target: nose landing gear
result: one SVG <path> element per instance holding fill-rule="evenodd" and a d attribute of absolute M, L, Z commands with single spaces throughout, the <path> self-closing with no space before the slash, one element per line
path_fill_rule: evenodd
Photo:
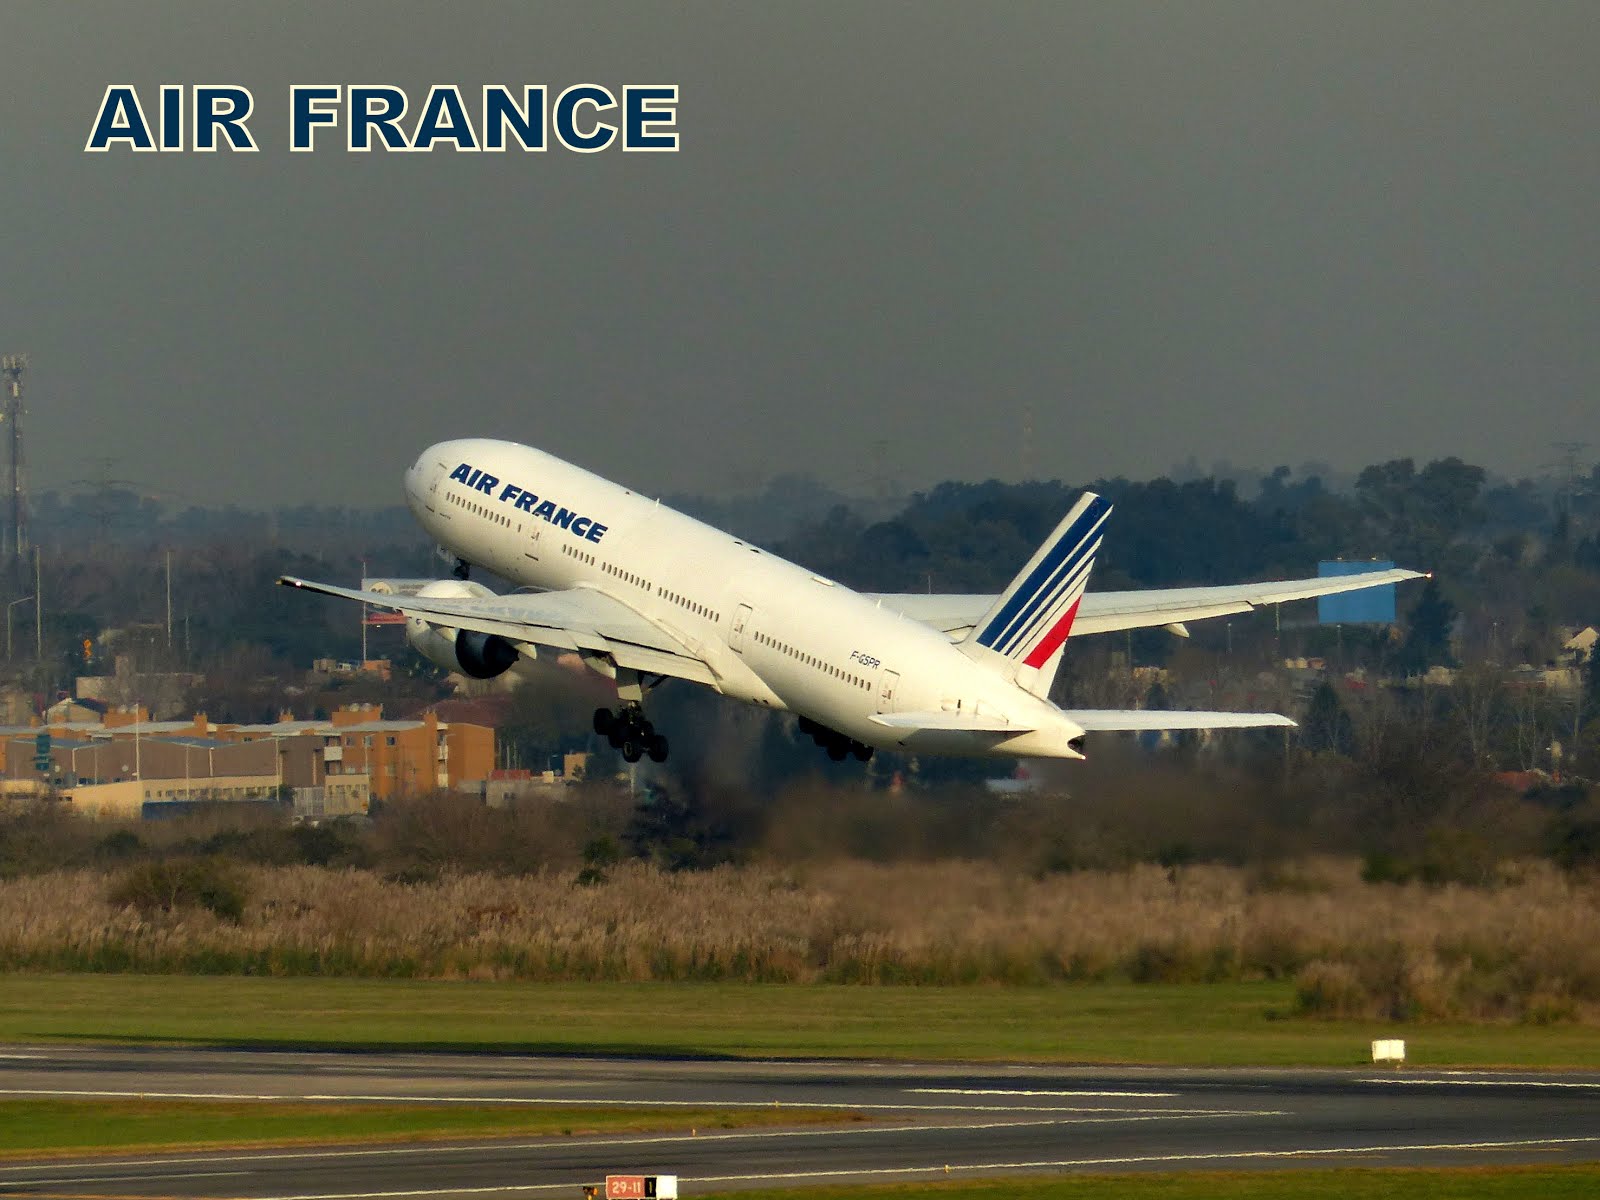
<path fill-rule="evenodd" d="M 645 718 L 641 706 L 629 703 L 616 711 L 604 708 L 596 708 L 592 724 L 597 735 L 607 738 L 610 744 L 620 752 L 625 761 L 634 763 L 647 756 L 655 763 L 665 762 L 670 748 L 665 736 L 655 731 L 653 725 Z"/>

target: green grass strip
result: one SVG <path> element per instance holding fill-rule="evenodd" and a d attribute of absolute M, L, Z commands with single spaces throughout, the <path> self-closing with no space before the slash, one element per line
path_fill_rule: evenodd
<path fill-rule="evenodd" d="M 1081 985 L 993 988 L 691 983 L 582 984 L 112 975 L 7 975 L 0 989 L 0 1041 L 85 1040 L 308 1047 L 379 1047 L 690 1056 L 819 1056 L 1232 1066 L 1360 1066 L 1374 1037 L 1405 1037 L 1413 1066 L 1600 1067 L 1600 1039 L 1591 1027 L 1563 1024 L 1394 1024 L 1290 1018 L 1292 987 L 1283 983 Z"/>
<path fill-rule="evenodd" d="M 345 1104 L 263 1101 L 231 1102 L 143 1100 L 29 1100 L 0 1101 L 0 1155 L 16 1157 L 34 1153 L 140 1150 L 192 1147 L 419 1140 L 480 1135 L 566 1136 L 643 1131 L 698 1131 L 781 1124 L 843 1123 L 863 1119 L 858 1113 L 801 1108 L 697 1109 L 667 1112 L 576 1105 L 569 1108 L 391 1104 Z"/>
<path fill-rule="evenodd" d="M 1600 1194 L 1600 1165 L 1440 1169 L 1359 1168 L 1269 1171 L 1260 1173 L 1210 1172 L 997 1179 L 971 1182 L 777 1190 L 765 1189 L 738 1192 L 740 1200 L 905 1200 L 911 1196 L 933 1200 L 1470 1200 L 1588 1200 Z"/>

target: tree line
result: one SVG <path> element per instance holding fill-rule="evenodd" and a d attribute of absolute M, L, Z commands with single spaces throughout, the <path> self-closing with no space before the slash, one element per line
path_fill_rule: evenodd
<path fill-rule="evenodd" d="M 1572 773 L 1595 775 L 1596 687 L 1591 669 L 1577 698 L 1539 689 L 1515 672 L 1524 663 L 1540 669 L 1558 656 L 1561 630 L 1600 621 L 1600 467 L 1559 480 L 1492 480 L 1484 468 L 1451 457 L 1419 464 L 1407 457 L 1368 466 L 1345 485 L 1281 466 L 1261 476 L 1250 494 L 1225 478 L 943 483 L 898 504 L 851 503 L 816 485 L 785 477 L 746 505 L 678 496 L 672 502 L 749 536 L 756 527 L 774 551 L 857 588 L 887 591 L 983 591 L 1000 589 L 1087 485 L 1117 505 L 1091 585 L 1103 589 L 1215 584 L 1312 572 L 1319 558 L 1386 559 L 1435 573 L 1432 582 L 1402 588 L 1397 629 L 1325 628 L 1309 623 L 1306 606 L 1246 619 L 1197 623 L 1188 642 L 1158 630 L 1072 643 L 1057 699 L 1082 702 L 1282 705 L 1307 718 L 1300 745 L 1343 755 L 1361 754 L 1371 740 L 1362 708 L 1379 695 L 1483 770 L 1565 764 Z M 436 577 L 444 567 L 401 510 L 171 511 L 131 493 L 120 506 L 97 493 L 46 503 L 37 514 L 44 602 L 44 662 L 33 662 L 28 638 L 13 638 L 13 677 L 43 698 L 68 688 L 77 673 L 107 673 L 119 654 L 137 671 L 186 671 L 202 677 L 193 700 L 219 720 L 260 720 L 309 702 L 296 677 L 317 658 L 357 658 L 363 641 L 353 607 L 274 587 L 283 572 L 351 582 L 368 573 Z M 529 700 L 516 706 L 507 736 L 525 762 L 562 748 L 550 702 Z M 409 701 L 441 693 L 439 676 L 408 651 L 393 629 L 372 632 L 368 650 L 392 656 L 401 679 L 392 688 Z M 1389 686 L 1424 676 L 1430 667 L 1463 668 L 1462 686 L 1448 690 Z M 1302 657 L 1326 663 L 1322 690 L 1302 679 L 1289 690 L 1282 664 Z M 1141 668 L 1166 671 L 1161 693 L 1153 697 Z M 360 680 L 344 686 L 381 701 L 383 689 Z M 786 505 L 798 519 L 783 526 Z"/>

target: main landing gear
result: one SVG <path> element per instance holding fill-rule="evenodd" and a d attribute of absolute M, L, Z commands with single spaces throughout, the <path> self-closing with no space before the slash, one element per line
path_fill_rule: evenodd
<path fill-rule="evenodd" d="M 592 724 L 597 735 L 607 738 L 611 745 L 620 752 L 625 761 L 634 763 L 647 756 L 655 763 L 666 761 L 669 748 L 666 737 L 655 731 L 651 723 L 645 718 L 641 707 L 636 704 L 628 704 L 615 711 L 604 708 L 596 708 Z"/>
<path fill-rule="evenodd" d="M 873 754 L 873 748 L 819 724 L 802 715 L 798 720 L 800 730 L 810 736 L 817 745 L 825 749 L 831 761 L 840 762 L 851 755 L 863 763 L 869 761 Z"/>

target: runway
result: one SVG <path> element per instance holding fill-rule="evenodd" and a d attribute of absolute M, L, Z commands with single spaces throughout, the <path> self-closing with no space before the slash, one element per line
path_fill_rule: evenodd
<path fill-rule="evenodd" d="M 0 1194 L 46 1197 L 247 1197 L 253 1200 L 375 1200 L 379 1198 L 567 1194 L 612 1172 L 676 1174 L 684 1195 L 750 1187 L 957 1178 L 999 1174 L 1398 1165 L 1560 1163 L 1600 1159 L 1600 1074 L 1456 1073 L 1421 1071 L 1202 1070 L 896 1063 L 679 1061 L 402 1053 L 365 1054 L 100 1047 L 0 1046 L 0 1098 L 133 1097 L 549 1106 L 621 1104 L 644 1108 L 824 1106 L 867 1117 L 837 1125 L 662 1134 L 478 1139 L 439 1143 L 77 1157 L 0 1163 Z"/>

